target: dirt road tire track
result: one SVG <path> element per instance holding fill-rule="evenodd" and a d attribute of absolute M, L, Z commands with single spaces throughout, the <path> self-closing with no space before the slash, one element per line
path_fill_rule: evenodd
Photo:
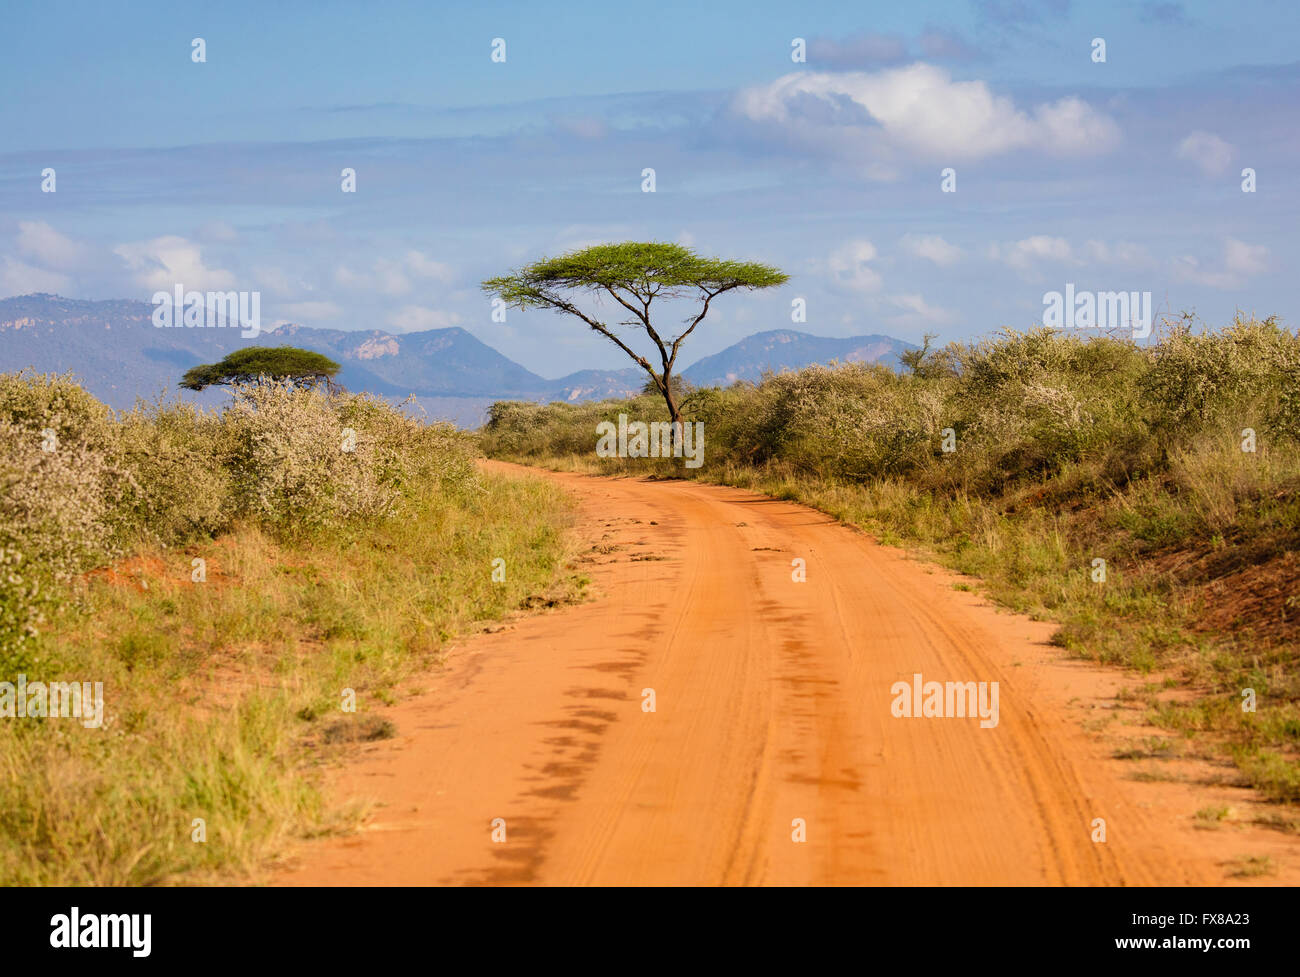
<path fill-rule="evenodd" d="M 1234 852 L 1267 850 L 1290 873 L 1295 844 L 1280 833 L 1243 828 L 1228 834 L 1195 830 L 1195 791 L 1180 785 L 1138 783 L 1082 720 L 1114 706 L 1117 673 L 1066 659 L 1046 642 L 1055 626 L 1008 614 L 951 587 L 952 577 L 799 505 L 700 483 L 602 479 L 487 463 L 496 470 L 556 479 L 581 499 L 585 532 L 612 551 L 589 555 L 594 601 L 530 618 L 459 644 L 427 692 L 386 711 L 399 729 L 398 739 L 371 747 L 330 781 L 338 797 L 371 796 L 381 805 L 360 834 L 307 844 L 275 881 L 283 883 L 739 883 L 1174 884 L 1225 881 L 1225 862 Z M 918 672 L 927 680 L 999 682 L 1000 724 L 984 730 L 976 719 L 899 719 L 890 715 L 891 685 Z M 806 560 L 807 583 L 792 581 L 793 559 Z M 506 842 L 491 841 L 495 818 L 505 819 Z M 1092 841 L 1095 818 L 1106 820 L 1106 842 Z M 794 819 L 806 824 L 806 843 L 792 841 Z M 641 709 L 645 689 L 654 689 L 656 712 Z"/>

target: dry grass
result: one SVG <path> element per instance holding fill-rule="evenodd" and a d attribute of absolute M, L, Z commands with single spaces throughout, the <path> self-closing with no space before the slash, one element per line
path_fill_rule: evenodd
<path fill-rule="evenodd" d="M 447 641 L 534 602 L 571 594 L 582 582 L 563 577 L 570 509 L 559 491 L 541 480 L 507 479 L 475 472 L 472 443 L 445 428 L 426 428 L 372 402 L 288 401 L 277 395 L 247 416 L 221 419 L 174 410 L 64 422 L 62 442 L 101 458 L 84 482 L 94 510 L 68 513 L 33 496 L 23 533 L 10 526 L 10 545 L 32 555 L 20 564 L 47 600 L 3 651 L 4 680 L 103 682 L 103 728 L 86 728 L 75 718 L 0 719 L 0 882 L 34 884 L 156 883 L 255 877 L 290 837 L 346 829 L 359 812 L 328 807 L 312 786 L 319 760 L 357 740 L 386 734 L 371 711 L 394 696 L 403 678 L 436 662 Z M 24 436 L 50 424 L 39 403 L 62 397 L 93 408 L 62 380 L 54 384 L 0 378 L 0 406 Z M 295 409 L 304 430 L 333 434 L 340 419 L 373 437 L 368 454 L 341 462 L 293 435 Z M 88 517 L 103 530 L 95 549 L 75 551 L 58 572 L 41 558 Z M 212 508 L 208 490 L 227 508 L 209 532 L 200 525 Z M 181 468 L 197 464 L 189 492 L 159 492 L 159 485 L 182 489 Z M 152 511 L 168 536 L 144 531 Z M 261 485 L 258 504 L 231 503 Z M 505 560 L 506 580 L 493 582 L 494 559 Z M 335 480 L 322 490 L 304 470 Z M 30 444 L 18 444 L 7 457 L 24 456 Z M 195 426 L 209 439 L 184 439 Z M 24 398 L 38 406 L 24 417 Z"/>

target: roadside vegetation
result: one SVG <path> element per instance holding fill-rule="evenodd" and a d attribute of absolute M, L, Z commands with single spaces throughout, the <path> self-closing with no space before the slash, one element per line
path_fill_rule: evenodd
<path fill-rule="evenodd" d="M 65 377 L 0 374 L 0 682 L 103 682 L 103 727 L 87 729 L 78 718 L 0 718 L 0 883 L 118 884 L 256 877 L 292 838 L 349 828 L 361 812 L 332 809 L 315 790 L 315 767 L 348 744 L 394 733 L 373 711 L 420 669 L 434 663 L 454 638 L 542 597 L 563 600 L 581 583 L 563 576 L 569 509 L 559 490 L 540 480 L 505 479 L 477 471 L 474 439 L 443 424 L 425 424 L 380 400 L 276 382 L 241 383 L 223 412 L 156 403 L 117 415 Z M 492 579 L 499 558 L 505 579 Z"/>
<path fill-rule="evenodd" d="M 1187 317 L 1165 325 L 1158 341 L 1144 347 L 1124 339 L 1047 331 L 1005 332 L 983 342 L 908 353 L 903 371 L 846 363 L 768 376 L 760 383 L 688 391 L 680 401 L 684 418 L 705 424 L 704 465 L 691 471 L 678 459 L 596 457 L 596 425 L 625 413 L 631 421 L 666 421 L 658 393 L 594 404 L 496 403 L 480 436 L 487 455 L 527 463 L 616 474 L 691 477 L 731 484 L 810 504 L 892 543 L 913 546 L 957 570 L 981 578 L 989 595 L 1010 608 L 1060 623 L 1056 642 L 1078 656 L 1161 676 L 1140 691 L 1157 725 L 1186 734 L 1210 754 L 1232 756 L 1243 780 L 1277 802 L 1300 802 L 1300 426 L 1300 338 L 1274 320 L 1240 319 L 1218 331 L 1201 330 Z"/>

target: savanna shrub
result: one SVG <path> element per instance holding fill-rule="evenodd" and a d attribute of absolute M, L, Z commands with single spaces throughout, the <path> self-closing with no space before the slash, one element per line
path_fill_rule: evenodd
<path fill-rule="evenodd" d="M 338 527 L 353 519 L 390 517 L 417 483 L 431 479 L 463 481 L 471 477 L 465 439 L 445 425 L 427 426 L 369 395 L 330 395 L 317 388 L 293 388 L 274 384 L 237 385 L 232 404 L 221 417 L 237 512 L 280 531 L 299 532 Z"/>
<path fill-rule="evenodd" d="M 794 470 L 828 476 L 864 478 L 913 470 L 925 460 L 933 432 L 933 417 L 918 409 L 905 380 L 883 367 L 849 364 L 838 367 L 813 366 L 803 370 L 770 376 L 753 389 L 746 409 L 727 439 L 714 445 L 758 462 L 778 460 Z"/>
<path fill-rule="evenodd" d="M 114 437 L 112 412 L 68 378 L 25 373 L 0 375 L 0 671 L 18 671 L 31 662 L 31 643 L 54 597 L 53 586 L 76 573 L 117 555 L 111 513 L 130 476 L 114 467 L 111 456 Z"/>
<path fill-rule="evenodd" d="M 683 409 L 688 418 L 706 422 L 705 465 L 771 466 L 825 478 L 862 482 L 901 478 L 927 492 L 996 494 L 1065 474 L 1080 491 L 1110 491 L 1143 476 L 1169 475 L 1173 457 L 1179 472 L 1219 470 L 1191 460 L 1191 454 L 1238 444 L 1241 428 L 1257 428 L 1274 445 L 1293 450 L 1300 431 L 1300 340 L 1273 320 L 1238 320 L 1222 331 L 1196 333 L 1184 322 L 1145 347 L 1126 339 L 1047 330 L 1005 331 L 980 342 L 927 352 L 907 376 L 880 366 L 849 363 L 766 375 L 760 383 L 692 391 Z M 591 455 L 595 423 L 623 412 L 662 418 L 663 407 L 640 397 L 592 405 L 495 403 L 482 436 L 485 452 L 500 456 Z M 942 452 L 943 431 L 951 429 L 956 451 Z M 1173 490 L 1188 491 L 1181 477 L 1170 480 Z"/>
<path fill-rule="evenodd" d="M 269 383 L 237 386 L 231 406 L 219 413 L 184 404 L 145 404 L 119 416 L 67 378 L 23 373 L 0 375 L 0 673 L 20 670 L 31 658 L 33 641 L 64 580 L 114 560 L 138 543 L 178 545 L 225 531 L 237 520 L 248 520 L 281 535 L 335 528 L 353 520 L 393 517 L 415 492 L 460 490 L 475 484 L 472 439 L 446 424 L 427 425 L 382 400 L 364 395 L 339 395 Z"/>
<path fill-rule="evenodd" d="M 48 608 L 53 583 L 67 580 L 76 572 L 112 556 L 104 457 L 74 442 L 63 443 L 58 450 L 44 450 L 40 435 L 0 418 L 0 666 L 18 666 L 27 660 L 27 648 Z"/>
<path fill-rule="evenodd" d="M 1141 380 L 1141 389 L 1155 410 L 1154 422 L 1165 435 L 1183 442 L 1221 420 L 1239 427 L 1257 427 L 1285 437 L 1295 437 L 1300 419 L 1300 337 L 1278 325 L 1276 319 L 1247 320 L 1237 316 L 1232 325 L 1218 332 L 1194 333 L 1188 320 L 1176 325 L 1152 352 L 1152 363 Z"/>
<path fill-rule="evenodd" d="M 118 465 L 133 475 L 115 510 L 115 535 L 127 546 L 138 535 L 152 542 L 179 545 L 196 538 L 210 537 L 228 528 L 235 515 L 232 478 L 226 458 L 224 428 L 220 416 L 185 403 L 166 405 L 160 404 L 140 405 L 121 417 L 115 455 Z"/>

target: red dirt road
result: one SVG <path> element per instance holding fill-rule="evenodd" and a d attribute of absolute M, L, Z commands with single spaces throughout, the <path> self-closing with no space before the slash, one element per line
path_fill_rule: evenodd
<path fill-rule="evenodd" d="M 1139 680 L 1072 660 L 1045 643 L 1055 627 L 1009 614 L 951 586 L 955 578 L 802 506 L 712 485 L 551 474 L 489 462 L 493 470 L 556 479 L 581 499 L 594 601 L 515 621 L 507 629 L 462 641 L 423 693 L 383 712 L 399 729 L 396 739 L 372 745 L 330 778 L 335 799 L 370 797 L 379 805 L 361 833 L 304 844 L 275 880 L 281 883 L 741 883 L 1174 884 L 1231 882 L 1235 859 L 1267 854 L 1278 873 L 1255 881 L 1272 883 L 1298 878 L 1295 840 L 1245 823 L 1198 831 L 1195 811 L 1205 804 L 1230 803 L 1237 817 L 1254 805 L 1244 789 L 1133 780 L 1138 764 L 1111 756 L 1141 713 L 1118 706 L 1114 691 Z M 930 682 L 998 682 L 999 724 L 982 729 L 978 718 L 895 718 L 891 686 L 917 673 Z M 791 580 L 794 559 L 806 560 L 806 583 Z M 494 819 L 504 819 L 505 841 L 493 841 Z M 1093 841 L 1097 818 L 1105 820 L 1105 842 Z M 643 711 L 643 695 L 652 688 L 656 711 Z"/>

